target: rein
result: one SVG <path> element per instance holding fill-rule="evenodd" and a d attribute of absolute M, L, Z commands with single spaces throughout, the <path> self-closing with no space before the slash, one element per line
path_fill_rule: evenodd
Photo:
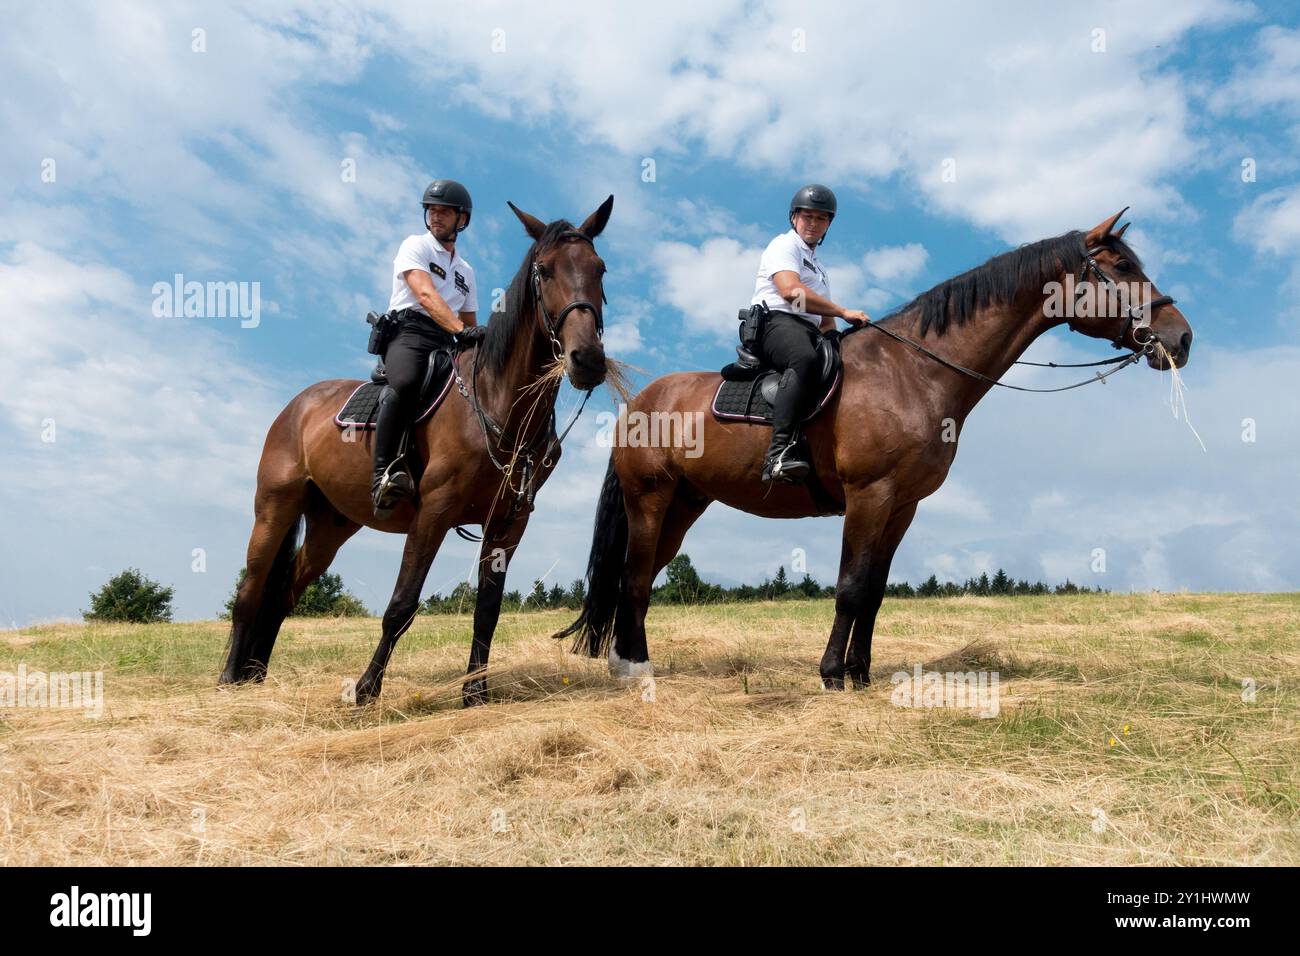
<path fill-rule="evenodd" d="M 1093 377 L 1070 385 L 1054 388 L 1032 388 L 1007 384 L 978 372 L 950 362 L 911 339 L 871 321 L 866 326 L 877 329 L 954 370 L 992 385 L 1020 391 L 1045 393 L 1065 391 L 1095 382 L 1104 382 L 1106 378 L 1154 351 L 1156 337 L 1149 327 L 1156 308 L 1176 302 L 1171 296 L 1163 295 L 1137 306 L 1126 305 L 1123 314 L 1126 322 L 1112 342 L 1114 348 L 1123 348 L 1123 339 L 1132 329 L 1135 341 L 1142 347 L 1128 355 L 1089 363 L 1044 363 L 1017 361 L 1012 364 L 1057 368 L 1088 367 L 1118 363 L 1116 367 L 1104 373 L 1096 372 Z M 1102 284 L 1115 290 L 1118 298 L 1119 286 L 1101 269 L 1094 256 L 1105 247 L 1086 248 L 1080 269 L 1076 297 L 1082 295 L 1089 272 Z M 1140 340 L 1137 336 L 1138 329 L 1146 329 L 1146 336 Z"/>

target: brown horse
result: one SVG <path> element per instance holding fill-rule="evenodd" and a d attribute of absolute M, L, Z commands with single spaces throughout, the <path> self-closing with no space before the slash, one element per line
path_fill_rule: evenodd
<path fill-rule="evenodd" d="M 415 429 L 415 447 L 423 467 L 416 497 L 400 505 L 386 520 L 374 519 L 370 494 L 371 439 L 337 428 L 333 417 L 360 382 L 334 379 L 309 386 L 287 405 L 269 429 L 258 471 L 254 523 L 247 554 L 247 572 L 234 604 L 228 657 L 220 683 L 263 679 L 281 623 L 306 588 L 328 568 L 339 548 L 362 526 L 407 536 L 397 583 L 383 618 L 381 639 L 369 667 L 356 686 L 356 702 L 365 703 L 380 694 L 385 668 L 398 638 L 412 623 L 426 576 L 447 531 L 462 524 L 482 525 L 483 534 L 469 667 L 463 697 L 468 705 L 485 699 L 487 681 L 482 677 L 499 614 L 507 565 L 527 525 L 533 496 L 557 465 L 561 449 L 554 428 L 554 406 L 560 383 L 556 368 L 560 361 L 573 387 L 589 391 L 605 381 L 606 361 L 601 339 L 604 265 L 593 245 L 610 218 L 612 195 L 578 227 L 562 220 L 546 224 L 510 204 L 533 243 L 479 345 L 456 355 L 457 386 L 464 400 L 450 393 L 436 413 Z M 305 536 L 297 547 L 299 524 L 305 521 Z"/>
<path fill-rule="evenodd" d="M 826 689 L 843 689 L 846 672 L 856 686 L 868 683 L 873 628 L 893 556 L 922 499 L 939 489 L 954 459 L 961 426 L 973 407 L 1040 334 L 1063 322 L 1087 336 L 1107 338 L 1132 352 L 1119 362 L 1134 363 L 1143 353 L 1158 370 L 1187 363 L 1192 335 L 1184 316 L 1148 284 L 1137 257 L 1113 228 L 1123 211 L 1084 234 L 1077 231 L 1016 249 L 935 287 L 877 324 L 842 336 L 843 383 L 839 393 L 804 428 L 818 477 L 845 516 L 834 622 L 819 670 Z M 704 430 L 691 448 L 615 446 L 598 506 L 585 603 L 578 621 L 555 637 L 576 634 L 575 647 L 597 657 L 608 649 L 611 672 L 629 678 L 651 673 L 644 623 L 653 579 L 677 553 L 687 531 L 713 500 L 765 517 L 798 518 L 824 513 L 807 486 L 766 485 L 758 479 L 771 430 L 762 426 L 718 422 L 708 412 L 721 377 L 713 372 L 668 374 L 646 386 L 627 412 L 700 414 Z M 1047 295 L 1050 283 L 1091 293 L 1113 290 L 1116 284 L 1147 290 L 1120 310 L 1080 309 L 1064 318 Z"/>

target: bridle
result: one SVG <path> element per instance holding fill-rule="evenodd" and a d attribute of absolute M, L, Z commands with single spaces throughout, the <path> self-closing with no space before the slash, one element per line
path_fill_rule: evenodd
<path fill-rule="evenodd" d="M 514 495 L 510 515 L 516 514 L 523 503 L 531 513 L 535 494 L 536 467 L 533 458 L 543 439 L 549 439 L 541 455 L 541 466 L 549 469 L 554 463 L 553 456 L 582 413 L 594 389 L 586 390 L 583 399 L 562 432 L 557 435 L 555 427 L 555 410 L 552 404 L 545 427 L 526 443 L 508 434 L 504 427 L 490 417 L 477 399 L 477 383 L 482 349 L 480 344 L 475 350 L 471 374 L 472 392 L 460 375 L 458 366 L 453 355 L 453 374 L 459 392 L 472 406 L 481 429 L 490 460 Z M 559 339 L 559 332 L 566 317 L 575 310 L 585 309 L 593 313 L 598 338 L 603 338 L 603 318 L 601 310 L 588 300 L 576 299 L 566 304 L 554 318 L 545 305 L 542 290 L 542 277 L 538 263 L 534 257 L 531 269 L 531 283 L 536 306 L 541 315 L 543 327 L 551 342 L 555 360 L 564 361 L 563 346 Z M 579 239 L 594 246 L 593 239 L 577 229 L 570 229 L 558 234 L 554 240 Z M 500 461 L 493 450 L 493 435 L 499 447 L 509 447 L 510 452 L 505 462 Z M 522 474 L 517 489 L 512 480 L 516 461 L 520 462 Z M 479 540 L 457 527 L 457 533 L 468 540 Z M 608 303 L 602 285 L 601 294 L 602 304 Z"/>
<path fill-rule="evenodd" d="M 1059 368 L 1090 367 L 1104 365 L 1116 365 L 1105 373 L 1098 372 L 1091 378 L 1066 386 L 1055 388 L 1032 388 L 1004 383 L 974 370 L 950 362 L 909 338 L 874 322 L 847 330 L 843 334 L 849 334 L 865 327 L 877 329 L 954 370 L 992 385 L 1026 392 L 1056 392 L 1068 390 L 1099 381 L 1104 383 L 1106 378 L 1154 351 L 1157 339 L 1150 326 L 1153 315 L 1157 308 L 1176 302 L 1171 296 L 1162 295 L 1137 306 L 1125 305 L 1124 312 L 1125 323 L 1111 344 L 1118 349 L 1124 348 L 1123 340 L 1132 330 L 1134 340 L 1141 347 L 1126 356 L 1086 363 L 1041 363 L 1018 360 L 1012 364 Z M 1103 245 L 1085 248 L 1076 283 L 1076 298 L 1083 294 L 1090 272 L 1101 285 L 1114 289 L 1117 298 L 1122 298 L 1119 286 L 1100 267 L 1095 258 L 1096 254 L 1109 248 Z M 1136 334 L 1139 329 L 1146 329 L 1146 336 L 1140 340 Z"/>
<path fill-rule="evenodd" d="M 1155 310 L 1162 306 L 1174 304 L 1175 299 L 1167 295 L 1161 295 L 1137 306 L 1125 304 L 1123 314 L 1125 321 L 1120 331 L 1112 341 L 1113 348 L 1124 348 L 1124 339 L 1132 331 L 1134 341 L 1141 347 L 1140 354 L 1148 354 L 1154 350 L 1155 336 L 1150 327 Z M 1099 284 L 1114 292 L 1116 298 L 1122 300 L 1121 287 L 1102 270 L 1094 256 L 1108 248 L 1104 245 L 1086 248 L 1076 281 L 1076 298 L 1082 296 L 1085 290 L 1089 272 L 1093 275 Z M 1145 330 L 1145 338 L 1138 338 L 1138 330 Z"/>
<path fill-rule="evenodd" d="M 563 360 L 563 347 L 558 337 L 563 321 L 573 311 L 583 309 L 590 311 L 594 315 L 598 339 L 603 337 L 603 312 L 588 300 L 576 299 L 565 305 L 556 317 L 552 317 L 546 307 L 542 290 L 542 278 L 539 264 L 534 257 L 531 273 L 533 294 L 542 317 L 544 326 L 552 344 L 556 360 Z M 594 252 L 594 241 L 584 233 L 576 229 L 571 229 L 560 233 L 554 238 L 557 243 L 566 239 L 578 239 L 592 245 Z M 601 294 L 602 304 L 606 304 L 607 300 L 602 286 Z"/>

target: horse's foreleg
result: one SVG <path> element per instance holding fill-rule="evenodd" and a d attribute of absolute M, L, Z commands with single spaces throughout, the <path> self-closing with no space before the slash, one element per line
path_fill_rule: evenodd
<path fill-rule="evenodd" d="M 892 490 L 872 485 L 859 489 L 847 489 L 841 560 L 836 590 L 836 610 L 834 622 L 820 666 L 824 690 L 843 690 L 848 645 L 852 626 L 869 602 L 869 583 L 873 565 L 883 557 L 878 550 L 879 542 L 891 512 Z M 885 558 L 884 563 L 887 571 L 889 561 Z"/>
<path fill-rule="evenodd" d="M 422 503 L 407 538 L 397 582 L 383 618 L 381 639 L 367 669 L 355 686 L 355 698 L 358 705 L 369 703 L 381 693 L 385 670 L 397 640 L 411 626 L 418 609 L 420 594 L 429 570 L 444 537 L 452 523 L 449 517 L 450 509 L 426 498 Z"/>
<path fill-rule="evenodd" d="M 654 673 L 648 657 L 648 648 L 644 626 L 653 580 L 658 571 L 656 560 L 660 552 L 661 533 L 674 498 L 675 488 L 674 484 L 626 496 L 628 531 L 628 545 L 621 598 L 615 614 L 614 639 L 610 646 L 609 663 L 611 674 L 621 678 L 639 678 Z"/>
<path fill-rule="evenodd" d="M 503 520 L 498 523 L 491 523 L 485 528 L 480 552 L 478 584 L 475 607 L 472 645 L 467 672 L 469 676 L 462 688 L 462 703 L 467 707 L 487 702 L 487 682 L 482 673 L 487 666 L 491 643 L 499 617 L 506 575 L 510 559 L 522 536 L 528 520 L 527 515 L 520 515 L 512 521 Z"/>
<path fill-rule="evenodd" d="M 918 503 L 914 502 L 893 513 L 872 556 L 868 577 L 866 598 L 853 625 L 846 663 L 847 673 L 855 687 L 863 687 L 869 684 L 872 638 L 876 617 L 882 602 L 893 557 L 915 514 Z"/>

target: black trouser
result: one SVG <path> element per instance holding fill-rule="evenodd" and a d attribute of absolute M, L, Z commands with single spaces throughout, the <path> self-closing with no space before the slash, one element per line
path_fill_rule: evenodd
<path fill-rule="evenodd" d="M 819 358 L 816 348 L 820 334 L 818 330 L 808 322 L 789 313 L 771 312 L 766 322 L 760 346 L 763 360 L 771 367 L 784 372 L 774 405 L 773 418 L 773 448 L 791 440 L 796 423 L 807 413 L 810 400 L 814 398 L 819 370 Z"/>
<path fill-rule="evenodd" d="M 455 341 L 453 334 L 439 327 L 428 317 L 402 319 L 398 332 L 386 347 L 384 362 L 388 384 L 397 394 L 401 422 L 405 425 L 416 411 L 420 389 L 428 369 L 430 353 L 439 348 L 451 348 Z"/>

